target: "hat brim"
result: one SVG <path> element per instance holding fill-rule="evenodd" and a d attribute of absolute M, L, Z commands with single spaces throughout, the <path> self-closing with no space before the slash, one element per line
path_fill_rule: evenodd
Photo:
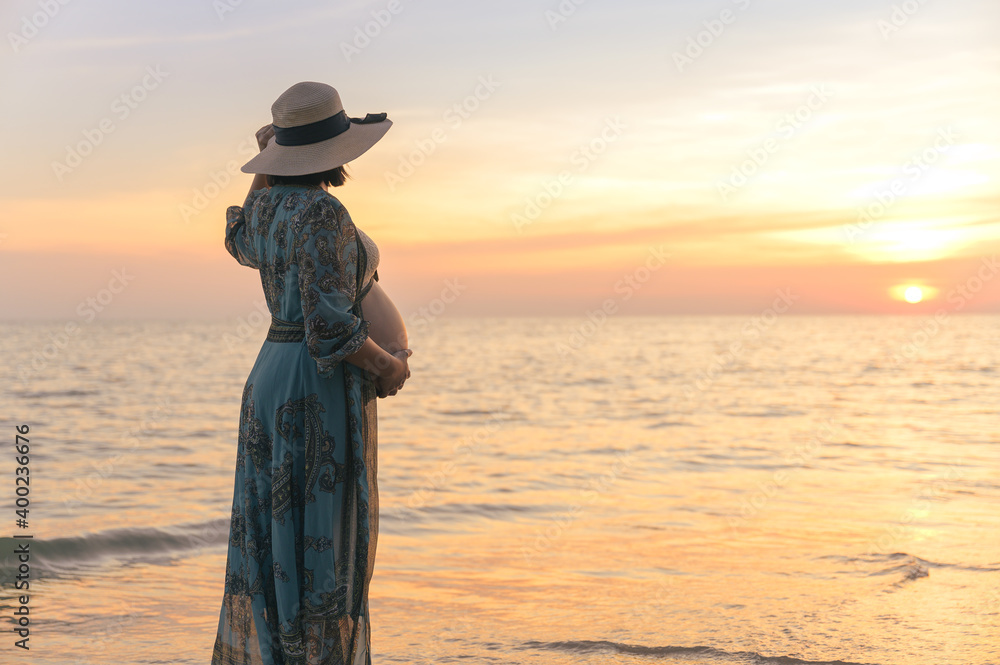
<path fill-rule="evenodd" d="M 321 142 L 296 146 L 281 146 L 272 138 L 266 147 L 257 155 L 241 167 L 241 172 L 285 176 L 294 176 L 325 172 L 354 160 L 374 146 L 386 134 L 393 122 L 387 119 L 377 123 L 352 123 L 345 132 Z"/>

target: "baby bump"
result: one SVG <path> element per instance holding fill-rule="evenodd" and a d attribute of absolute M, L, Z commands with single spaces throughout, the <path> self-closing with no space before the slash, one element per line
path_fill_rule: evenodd
<path fill-rule="evenodd" d="M 385 350 L 392 353 L 402 349 L 408 348 L 408 338 L 403 319 L 395 305 L 377 282 L 373 282 L 371 288 L 361 303 L 364 319 L 370 322 L 369 337 Z"/>

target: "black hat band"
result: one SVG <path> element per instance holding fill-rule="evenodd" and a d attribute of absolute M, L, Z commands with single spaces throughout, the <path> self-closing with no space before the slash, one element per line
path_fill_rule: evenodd
<path fill-rule="evenodd" d="M 346 115 L 346 111 L 342 111 L 333 116 L 310 124 L 285 128 L 274 126 L 275 142 L 282 146 L 301 146 L 320 142 L 330 139 L 347 131 L 352 123 L 357 124 L 371 124 L 385 121 L 388 113 L 368 114 L 364 119 L 350 118 Z"/>

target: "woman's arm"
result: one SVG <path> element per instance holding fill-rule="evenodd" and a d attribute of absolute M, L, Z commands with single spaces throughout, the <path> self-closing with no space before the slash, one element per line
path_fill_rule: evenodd
<path fill-rule="evenodd" d="M 392 354 L 386 351 L 373 340 L 369 336 L 358 351 L 350 355 L 345 356 L 344 360 L 370 372 L 377 377 L 386 385 L 391 387 L 402 383 L 409 373 L 405 358 L 412 353 L 408 350 L 398 351 L 400 355 Z"/>
<path fill-rule="evenodd" d="M 258 143 L 259 150 L 263 150 L 274 135 L 273 125 L 268 124 L 258 130 L 255 135 Z M 255 174 L 247 196 L 248 199 L 253 192 L 268 187 L 266 174 Z"/>
<path fill-rule="evenodd" d="M 357 287 L 358 255 L 356 248 L 356 230 L 343 206 L 333 197 L 327 195 L 319 197 L 305 209 L 297 222 L 293 250 L 297 265 L 307 349 L 317 364 L 319 376 L 331 377 L 340 363 L 346 360 L 374 374 L 380 394 L 399 389 L 407 376 L 406 351 L 393 356 L 368 337 L 370 322 L 354 313 Z"/>
<path fill-rule="evenodd" d="M 242 206 L 231 206 L 227 209 L 226 218 L 225 245 L 230 254 L 242 265 L 257 268 L 257 254 L 252 234 L 246 232 L 248 218 L 251 213 L 254 192 L 267 188 L 266 174 L 256 174 Z M 256 135 L 259 147 L 262 151 L 273 134 L 273 125 L 266 125 L 257 131 Z"/>

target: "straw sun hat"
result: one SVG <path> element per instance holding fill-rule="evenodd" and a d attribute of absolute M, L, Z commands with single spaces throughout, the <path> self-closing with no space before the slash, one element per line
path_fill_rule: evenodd
<path fill-rule="evenodd" d="M 338 91 L 325 83 L 302 82 L 294 85 L 280 95 L 271 108 L 275 136 L 259 154 L 242 166 L 241 172 L 285 176 L 305 175 L 324 172 L 345 164 L 362 155 L 384 136 L 392 124 L 386 113 L 368 114 L 363 119 L 346 116 Z"/>

